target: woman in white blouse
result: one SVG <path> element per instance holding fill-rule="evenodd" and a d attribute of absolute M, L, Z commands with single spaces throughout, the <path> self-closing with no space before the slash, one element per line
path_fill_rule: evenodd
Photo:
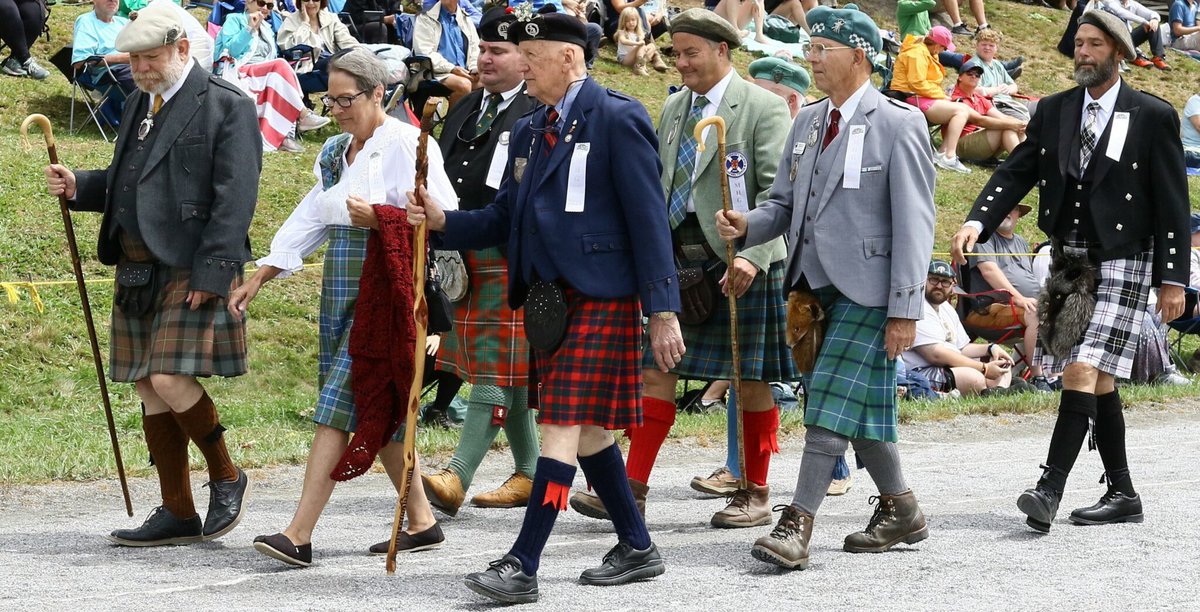
<path fill-rule="evenodd" d="M 405 192 L 414 187 L 416 147 L 420 130 L 385 115 L 382 105 L 387 67 L 369 51 L 355 50 L 333 57 L 329 65 L 329 91 L 325 101 L 343 133 L 326 141 L 314 169 L 318 182 L 288 218 L 272 240 L 270 255 L 258 261 L 257 273 L 229 297 L 228 309 L 240 317 L 264 283 L 274 278 L 287 276 L 303 268 L 303 259 L 328 242 L 324 265 L 320 317 L 319 394 L 313 420 L 317 423 L 299 505 L 290 525 L 282 533 L 255 538 L 256 550 L 297 567 L 311 564 L 311 533 L 335 486 L 330 474 L 346 449 L 357 420 L 350 378 L 349 339 L 369 231 L 377 226 L 374 205 L 405 206 Z M 419 471 L 415 471 L 408 504 L 408 530 L 400 535 L 397 549 L 409 551 L 435 547 L 444 539 L 423 491 Z M 440 201 L 455 202 L 454 192 L 444 171 L 438 146 L 431 146 L 429 150 L 428 187 Z M 404 467 L 401 444 L 389 443 L 380 450 L 379 457 L 396 487 Z"/>

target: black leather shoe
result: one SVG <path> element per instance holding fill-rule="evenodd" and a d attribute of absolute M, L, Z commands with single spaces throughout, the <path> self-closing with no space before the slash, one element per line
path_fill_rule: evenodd
<path fill-rule="evenodd" d="M 1043 533 L 1048 533 L 1059 506 L 1060 500 L 1059 494 L 1040 481 L 1037 486 L 1022 493 L 1017 501 L 1017 507 L 1028 516 L 1026 521 L 1027 525 L 1034 529 Z"/>
<path fill-rule="evenodd" d="M 1138 494 L 1128 495 L 1111 489 L 1096 503 L 1089 507 L 1074 510 L 1069 517 L 1072 523 L 1083 525 L 1098 525 L 1129 522 L 1134 523 L 1140 523 L 1144 520 L 1141 500 Z"/>
<path fill-rule="evenodd" d="M 398 534 L 396 548 L 398 553 L 407 553 L 433 549 L 441 546 L 444 542 L 445 538 L 439 524 L 435 522 L 433 526 L 423 531 L 411 534 L 402 531 Z M 369 549 L 370 554 L 387 555 L 390 541 L 386 540 L 373 545 Z"/>
<path fill-rule="evenodd" d="M 268 536 L 257 536 L 254 540 L 254 549 L 261 553 L 290 565 L 300 567 L 307 567 L 311 565 L 312 559 L 312 548 L 311 543 L 297 546 L 285 535 L 281 533 Z"/>
<path fill-rule="evenodd" d="M 580 577 L 580 582 L 588 585 L 613 586 L 650 578 L 663 574 L 666 566 L 653 543 L 645 550 L 638 550 L 623 542 L 618 544 L 605 555 L 600 566 L 583 571 Z"/>
<path fill-rule="evenodd" d="M 238 476 L 236 480 L 223 482 L 211 482 L 204 485 L 210 488 L 210 503 L 203 527 L 203 536 L 205 541 L 216 539 L 226 534 L 235 528 L 240 521 L 245 509 L 244 501 L 249 488 L 248 478 L 242 469 L 238 469 Z"/>
<path fill-rule="evenodd" d="M 116 529 L 107 537 L 114 543 L 122 546 L 145 547 L 169 545 L 186 545 L 203 541 L 201 521 L 198 514 L 186 519 L 180 519 L 164 507 L 160 506 L 154 509 L 141 526 L 135 529 Z"/>
<path fill-rule="evenodd" d="M 431 405 L 426 410 L 423 420 L 424 424 L 448 430 L 452 430 L 461 428 L 461 424 L 454 421 L 449 415 L 447 409 L 441 408 L 436 408 Z"/>
<path fill-rule="evenodd" d="M 538 585 L 536 575 L 528 575 L 524 573 L 521 561 L 512 555 L 506 555 L 501 559 L 490 563 L 487 570 L 467 575 L 464 580 L 465 585 L 474 592 L 499 602 L 516 604 L 537 602 L 538 596 Z"/>

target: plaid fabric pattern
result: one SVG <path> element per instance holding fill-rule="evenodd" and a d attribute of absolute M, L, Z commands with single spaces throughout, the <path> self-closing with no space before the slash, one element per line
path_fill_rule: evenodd
<path fill-rule="evenodd" d="M 819 426 L 847 437 L 892 442 L 898 441 L 897 424 L 896 363 L 888 358 L 883 344 L 887 309 L 864 307 L 853 302 L 829 286 L 815 291 L 829 317 L 829 325 L 808 386 L 808 401 L 805 411 L 805 425 Z"/>
<path fill-rule="evenodd" d="M 141 318 L 125 316 L 114 303 L 111 318 L 109 376 L 115 382 L 135 382 L 156 373 L 208 377 L 213 375 L 231 377 L 247 372 L 247 354 L 245 334 L 245 322 L 236 320 L 226 309 L 224 300 L 211 299 L 193 312 L 186 300 L 189 291 L 190 269 L 170 268 L 158 298 L 158 307 Z M 156 262 L 155 258 L 143 242 L 123 233 L 120 239 L 125 262 Z M 242 278 L 239 273 L 231 283 L 230 291 L 241 285 Z"/>
<path fill-rule="evenodd" d="M 438 369 L 448 371 L 473 384 L 492 385 L 505 387 L 524 386 L 528 383 L 529 370 L 528 365 L 529 348 L 524 335 L 522 310 L 512 310 L 507 303 L 507 263 L 499 248 L 494 247 L 485 250 L 464 252 L 464 257 L 469 277 L 469 288 L 466 297 L 455 304 L 452 331 L 444 335 L 437 362 Z"/>
<path fill-rule="evenodd" d="M 566 287 L 570 319 L 564 340 L 553 354 L 532 349 L 529 404 L 540 411 L 539 420 L 543 424 L 562 425 L 594 425 L 610 430 L 624 429 L 641 425 L 641 399 L 642 379 L 639 361 L 642 329 L 640 303 L 636 296 L 614 299 L 592 298 Z"/>
<path fill-rule="evenodd" d="M 952 376 L 950 367 L 942 366 L 927 366 L 914 368 L 911 370 L 925 376 L 933 390 L 944 393 L 949 392 L 952 388 L 950 383 Z"/>
<path fill-rule="evenodd" d="M 1035 358 L 1041 362 L 1046 373 L 1059 373 L 1070 363 L 1079 362 L 1086 363 L 1117 378 L 1130 378 L 1143 319 L 1146 315 L 1152 272 L 1153 253 L 1146 251 L 1132 257 L 1101 262 L 1099 267 L 1100 281 L 1097 290 L 1097 303 L 1085 334 L 1066 359 L 1060 361 L 1043 352 L 1040 341 L 1035 350 Z M 1065 246 L 1092 248 L 1099 245 L 1080 239 L 1075 231 L 1063 241 Z"/>

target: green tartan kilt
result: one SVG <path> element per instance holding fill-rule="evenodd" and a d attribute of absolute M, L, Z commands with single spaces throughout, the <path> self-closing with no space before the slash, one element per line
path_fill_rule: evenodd
<path fill-rule="evenodd" d="M 829 324 L 807 388 L 808 398 L 804 420 L 806 425 L 821 427 L 850 438 L 894 442 L 898 440 L 897 426 L 896 361 L 888 358 L 883 344 L 887 318 L 886 309 L 861 306 L 842 295 L 832 285 L 815 290 L 829 318 Z"/>

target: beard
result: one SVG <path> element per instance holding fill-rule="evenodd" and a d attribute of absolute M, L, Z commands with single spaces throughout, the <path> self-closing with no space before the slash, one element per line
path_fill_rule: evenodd
<path fill-rule="evenodd" d="M 925 298 L 928 303 L 933 306 L 936 307 L 947 301 L 949 297 L 949 290 L 935 289 L 929 289 L 927 288 L 925 292 Z"/>
<path fill-rule="evenodd" d="M 1108 58 L 1094 65 L 1088 64 L 1080 64 L 1077 59 L 1075 63 L 1074 78 L 1078 85 L 1085 87 L 1094 87 L 1110 81 L 1115 76 L 1118 64 L 1115 54 L 1108 57 Z"/>
<path fill-rule="evenodd" d="M 180 58 L 178 49 L 174 49 L 162 70 L 147 70 L 140 73 L 133 72 L 132 77 L 137 87 L 148 94 L 161 94 L 168 90 L 182 77 L 186 64 Z"/>
<path fill-rule="evenodd" d="M 998 231 L 1005 233 L 1011 233 L 1014 229 L 1017 222 L 1007 217 L 999 224 Z"/>

